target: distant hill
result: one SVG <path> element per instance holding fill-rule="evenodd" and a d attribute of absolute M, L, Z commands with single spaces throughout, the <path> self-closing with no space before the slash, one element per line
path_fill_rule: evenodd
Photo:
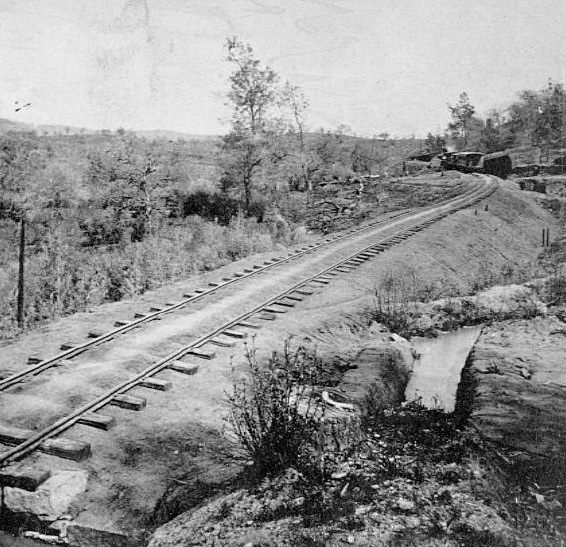
<path fill-rule="evenodd" d="M 0 134 L 6 133 L 10 131 L 22 132 L 26 132 L 33 131 L 33 127 L 27 124 L 22 123 L 2 118 L 0 118 Z"/>
<path fill-rule="evenodd" d="M 179 139 L 188 140 L 214 140 L 218 138 L 218 135 L 192 134 L 168 130 L 163 130 L 159 129 L 157 130 L 134 130 L 133 132 L 138 136 L 150 139 L 160 139 L 175 140 Z"/>
<path fill-rule="evenodd" d="M 99 130 L 70 126 L 60 125 L 30 124 L 18 122 L 0 117 L 0 134 L 4 134 L 8 132 L 35 132 L 39 135 L 81 135 L 110 134 L 116 132 L 108 130 Z M 158 130 L 131 130 L 137 136 L 149 139 L 155 139 L 176 140 L 180 139 L 187 140 L 198 140 L 207 141 L 217 139 L 216 135 L 207 135 L 193 134 L 168 130 L 156 129 Z"/>

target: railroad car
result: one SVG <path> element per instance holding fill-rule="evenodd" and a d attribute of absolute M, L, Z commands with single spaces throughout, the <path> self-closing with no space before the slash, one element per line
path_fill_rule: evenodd
<path fill-rule="evenodd" d="M 452 169 L 467 173 L 485 173 L 494 175 L 505 179 L 512 172 L 512 162 L 510 157 L 506 152 L 501 152 L 489 154 L 484 154 L 480 152 L 459 152 L 448 154 L 444 157 L 441 163 L 442 167 L 446 169 Z"/>

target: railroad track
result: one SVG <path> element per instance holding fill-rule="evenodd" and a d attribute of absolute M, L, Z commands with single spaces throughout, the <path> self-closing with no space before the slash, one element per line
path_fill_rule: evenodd
<path fill-rule="evenodd" d="M 284 257 L 277 257 L 267 261 L 260 265 L 256 265 L 232 276 L 223 278 L 217 282 L 211 282 L 207 288 L 197 289 L 190 293 L 184 294 L 181 301 L 171 304 L 167 304 L 161 308 L 151 308 L 148 313 L 140 314 L 131 321 L 119 321 L 115 323 L 115 328 L 103 333 L 93 332 L 85 342 L 74 345 L 64 344 L 59 353 L 44 359 L 30 357 L 29 366 L 24 370 L 10 375 L 0 380 L 0 391 L 4 391 L 61 363 L 112 340 L 145 324 L 160 318 L 165 315 L 185 307 L 221 290 L 226 287 L 265 272 L 340 241 L 356 236 L 395 219 L 400 219 L 413 213 L 415 209 L 408 209 L 371 223 L 360 228 L 351 229 L 334 238 L 326 237 L 320 242 L 311 244 L 298 249 Z M 476 191 L 472 189 L 462 195 L 422 209 L 423 212 L 456 200 L 460 200 Z"/>
<path fill-rule="evenodd" d="M 0 439 L 7 444 L 17 444 L 12 448 L 0 453 L 0 467 L 21 459 L 38 449 L 59 455 L 53 451 L 52 440 L 79 422 L 105 429 L 103 416 L 96 413 L 103 408 L 119 400 L 123 401 L 128 391 L 139 386 L 160 389 L 159 379 L 154 378 L 160 371 L 180 366 L 175 364 L 186 355 L 207 356 L 207 352 L 202 347 L 209 343 L 223 345 L 220 336 L 244 338 L 249 330 L 261 327 L 253 319 L 272 319 L 312 293 L 315 287 L 329 284 L 333 277 L 352 271 L 360 265 L 393 245 L 400 242 L 446 216 L 488 197 L 495 189 L 497 185 L 484 183 L 487 177 L 482 177 L 484 184 L 458 197 L 419 211 L 418 219 L 405 225 L 394 233 L 357 251 L 295 284 L 251 309 L 232 318 L 197 339 L 153 363 L 144 370 L 112 388 L 41 430 L 27 433 L 16 440 L 7 439 L 0 430 Z M 247 273 L 248 276 L 314 250 L 318 247 L 369 229 L 365 227 L 344 234 L 332 240 L 326 240 L 318 245 L 312 245 L 297 253 L 265 265 Z M 61 359 L 59 355 L 38 364 L 29 374 L 38 373 L 47 365 Z M 185 302 L 171 306 L 168 310 L 158 310 L 155 314 L 162 314 L 182 306 Z M 247 276 L 243 274 L 225 282 L 223 287 Z M 217 285 L 197 296 L 201 297 L 221 287 Z M 107 339 L 122 332 L 119 328 L 106 335 Z M 88 450 L 82 449 L 78 459 L 88 456 Z M 20 381 L 24 377 L 14 374 Z M 186 303 L 197 297 L 191 296 Z M 74 347 L 69 353 L 78 350 Z"/>

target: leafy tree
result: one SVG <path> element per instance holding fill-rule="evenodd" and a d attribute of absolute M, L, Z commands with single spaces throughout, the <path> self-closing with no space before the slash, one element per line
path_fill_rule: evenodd
<path fill-rule="evenodd" d="M 425 144 L 426 148 L 430 153 L 434 154 L 438 154 L 442 153 L 446 145 L 446 141 L 445 137 L 439 134 L 434 135 L 430 132 L 429 132 L 426 139 Z"/>
<path fill-rule="evenodd" d="M 458 103 L 454 106 L 448 105 L 452 120 L 448 125 L 448 129 L 454 141 L 458 144 L 460 148 L 465 148 L 468 144 L 469 133 L 475 113 L 475 108 L 470 102 L 467 93 L 464 92 L 460 94 Z"/>
<path fill-rule="evenodd" d="M 141 241 L 146 234 L 153 233 L 160 219 L 165 215 L 165 201 L 170 180 L 166 166 L 175 162 L 175 158 L 168 158 L 167 154 L 159 149 L 156 142 L 147 143 L 130 135 L 125 136 L 114 141 L 111 148 L 102 153 L 96 152 L 91 154 L 89 168 L 87 172 L 87 181 L 92 187 L 98 208 L 113 210 L 113 221 L 123 232 L 128 229 L 132 230 L 130 237 L 134 241 Z"/>
<path fill-rule="evenodd" d="M 277 122 L 274 116 L 274 110 L 278 103 L 278 76 L 271 68 L 263 66 L 256 57 L 251 46 L 234 37 L 226 41 L 227 61 L 235 67 L 229 79 L 230 87 L 227 97 L 232 110 L 231 129 L 228 134 L 223 137 L 221 147 L 221 160 L 224 170 L 223 185 L 225 189 L 236 188 L 243 192 L 245 212 L 249 213 L 258 171 L 268 157 L 270 134 L 275 133 Z"/>
<path fill-rule="evenodd" d="M 548 149 L 554 147 L 564 147 L 566 143 L 564 134 L 566 114 L 566 94 L 562 84 L 551 81 L 539 92 L 530 90 L 522 91 L 519 95 L 519 100 L 511 105 L 508 110 L 509 114 L 509 127 L 516 144 L 532 144 Z"/>

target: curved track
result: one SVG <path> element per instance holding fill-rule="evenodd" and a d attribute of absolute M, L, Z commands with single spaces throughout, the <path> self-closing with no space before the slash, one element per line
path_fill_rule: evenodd
<path fill-rule="evenodd" d="M 131 321 L 120 322 L 115 328 L 96 336 L 27 367 L 26 369 L 10 375 L 0 380 L 0 391 L 4 391 L 28 378 L 35 376 L 57 365 L 62 361 L 69 360 L 83 353 L 128 332 L 167 314 L 194 303 L 229 286 L 297 259 L 340 241 L 356 236 L 397 219 L 408 217 L 415 212 L 413 208 L 390 215 L 385 219 L 379 220 L 354 229 L 348 230 L 335 237 L 327 237 L 316 243 L 311 244 L 294 251 L 285 257 L 277 257 L 267 261 L 262 265 L 256 265 L 242 273 L 236 273 L 233 277 L 210 283 L 208 287 L 195 290 L 193 294 L 186 293 L 178 303 L 166 305 L 162 308 L 152 310 L 148 313 Z M 473 194 L 474 188 L 457 197 L 419 210 L 421 212 L 434 209 Z"/>
<path fill-rule="evenodd" d="M 170 367 L 185 355 L 197 353 L 206 343 L 213 342 L 220 335 L 230 336 L 236 334 L 233 329 L 248 329 L 257 327 L 249 321 L 261 314 L 276 314 L 291 305 L 292 300 L 300 300 L 297 295 L 311 294 L 308 289 L 316 285 L 327 285 L 334 276 L 351 271 L 362 263 L 446 216 L 471 205 L 489 196 L 497 187 L 488 176 L 477 176 L 482 182 L 463 195 L 415 212 L 406 212 L 396 216 L 397 221 L 401 216 L 406 217 L 406 223 L 395 232 L 359 250 L 293 285 L 288 287 L 277 295 L 262 302 L 251 309 L 236 315 L 200 337 L 154 363 L 141 372 L 117 385 L 43 429 L 34 433 L 14 447 L 0 454 L 0 466 L 23 458 L 38 448 L 47 440 L 59 435 L 77 423 L 86 415 L 96 412 L 112 402 L 115 398 L 146 382 L 161 371 Z M 370 226 L 359 229 L 352 230 L 332 240 L 328 239 L 317 245 L 308 246 L 285 258 L 279 258 L 272 262 L 219 284 L 165 310 L 156 311 L 155 315 L 166 313 L 220 288 L 302 255 L 313 252 L 316 248 L 370 229 Z M 37 374 L 62 357 L 58 355 L 37 365 L 31 371 L 25 371 L 28 375 Z M 27 374 L 18 374 L 3 381 L 4 389 L 22 380 Z M 70 353 L 84 351 L 90 347 L 89 343 L 64 353 L 67 357 Z M 109 340 L 124 331 L 120 328 L 103 335 Z M 371 225 L 384 224 L 392 220 L 388 219 Z M 140 319 L 140 323 L 148 320 L 148 316 Z M 90 343 L 95 345 L 101 341 L 96 339 Z M 13 383 L 5 382 L 11 378 Z"/>

